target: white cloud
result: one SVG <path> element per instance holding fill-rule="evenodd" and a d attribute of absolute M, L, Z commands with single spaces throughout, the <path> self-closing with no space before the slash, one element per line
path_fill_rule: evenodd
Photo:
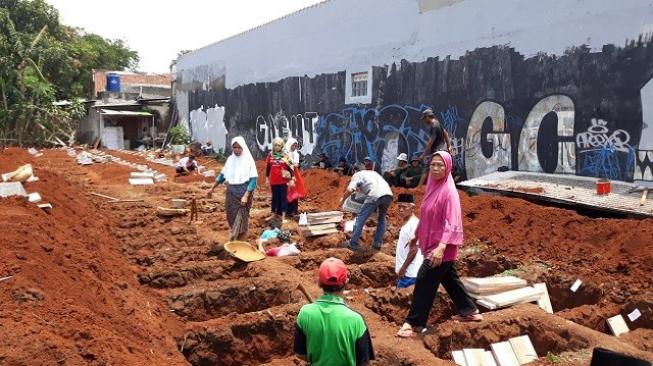
<path fill-rule="evenodd" d="M 139 52 L 140 59 L 139 70 L 153 72 L 168 72 L 170 63 L 179 51 L 185 49 L 196 49 L 228 37 L 300 9 L 322 1 L 323 0 L 188 0 L 180 1 L 122 0 L 103 1 L 95 0 L 45 0 L 59 10 L 61 22 L 67 25 L 83 28 L 106 38 L 120 38 L 126 41 L 129 47 Z"/>

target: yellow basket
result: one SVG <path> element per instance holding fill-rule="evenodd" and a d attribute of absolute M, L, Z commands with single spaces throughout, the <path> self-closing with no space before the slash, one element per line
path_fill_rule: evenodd
<path fill-rule="evenodd" d="M 224 244 L 224 249 L 236 258 L 245 262 L 251 262 L 261 260 L 265 258 L 265 254 L 261 253 L 255 248 L 247 242 L 239 241 L 232 241 Z"/>

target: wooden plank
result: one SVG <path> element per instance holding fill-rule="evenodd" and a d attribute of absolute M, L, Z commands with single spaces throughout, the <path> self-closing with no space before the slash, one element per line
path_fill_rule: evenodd
<path fill-rule="evenodd" d="M 117 201 L 119 199 L 117 198 L 102 194 L 93 192 L 88 193 L 90 194 L 99 197 L 111 200 L 113 201 Z"/>
<path fill-rule="evenodd" d="M 462 350 L 460 351 L 454 351 L 452 352 L 452 356 L 454 363 L 459 366 L 467 366 L 464 355 Z"/>
<path fill-rule="evenodd" d="M 501 307 L 510 305 L 525 301 L 536 301 L 542 295 L 543 291 L 536 289 L 532 287 L 526 287 L 492 295 L 486 296 L 482 299 L 493 304 L 497 306 L 497 307 Z"/>
<path fill-rule="evenodd" d="M 524 335 L 518 337 L 510 338 L 509 342 L 518 361 L 520 365 L 523 365 L 533 361 L 537 360 L 538 356 L 534 348 L 528 335 Z"/>
<path fill-rule="evenodd" d="M 609 327 L 614 336 L 618 336 L 625 333 L 629 332 L 629 329 L 623 317 L 619 314 L 606 320 Z"/>
<path fill-rule="evenodd" d="M 512 347 L 508 341 L 491 344 L 491 349 L 494 356 L 497 362 L 497 366 L 519 366 L 519 362 L 512 348 Z"/>
<path fill-rule="evenodd" d="M 485 349 L 463 349 L 462 351 L 464 355 L 467 366 L 485 366 Z"/>
<path fill-rule="evenodd" d="M 547 287 L 545 283 L 538 283 L 533 285 L 534 288 L 543 291 L 543 293 L 539 299 L 537 300 L 538 306 L 548 313 L 553 314 L 553 311 Z"/>

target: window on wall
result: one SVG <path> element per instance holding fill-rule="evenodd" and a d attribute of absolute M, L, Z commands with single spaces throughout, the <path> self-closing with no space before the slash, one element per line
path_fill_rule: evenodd
<path fill-rule="evenodd" d="M 351 77 L 352 85 L 352 90 L 351 97 L 357 97 L 366 96 L 368 87 L 367 88 L 368 82 L 368 72 L 362 72 L 360 73 L 353 73 Z"/>

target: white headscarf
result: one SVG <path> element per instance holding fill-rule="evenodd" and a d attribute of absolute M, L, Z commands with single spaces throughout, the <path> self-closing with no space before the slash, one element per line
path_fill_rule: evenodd
<path fill-rule="evenodd" d="M 288 154 L 293 165 L 298 166 L 300 162 L 300 156 L 298 150 L 292 151 L 291 148 L 293 144 L 298 144 L 298 142 L 295 138 L 289 137 L 285 145 L 285 149 Z"/>
<path fill-rule="evenodd" d="M 231 144 L 232 148 L 235 143 L 241 146 L 243 150 L 239 157 L 232 153 L 228 158 L 222 170 L 222 173 L 227 183 L 235 185 L 247 183 L 251 178 L 258 177 L 258 173 L 256 167 L 254 159 L 243 137 L 241 136 L 237 136 L 232 139 Z"/>

